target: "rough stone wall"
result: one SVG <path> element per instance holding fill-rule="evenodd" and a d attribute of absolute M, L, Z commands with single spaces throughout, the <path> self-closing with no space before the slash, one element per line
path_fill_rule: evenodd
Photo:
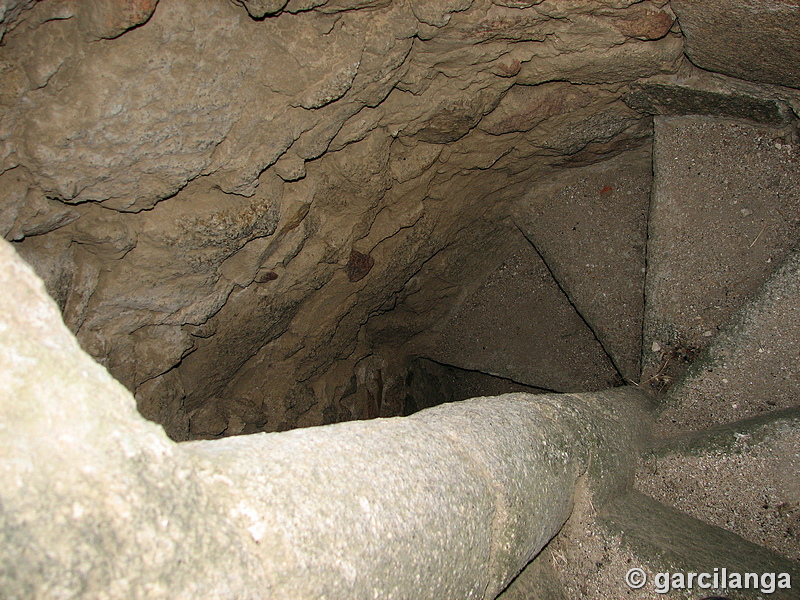
<path fill-rule="evenodd" d="M 638 79 L 676 70 L 684 48 L 667 2 L 624 0 L 529 1 L 493 0 L 236 0 L 130 0 L 125 2 L 7 1 L 0 12 L 0 229 L 44 280 L 82 346 L 135 394 L 142 414 L 164 425 L 172 438 L 212 437 L 402 412 L 402 359 L 427 347 L 440 324 L 510 251 L 511 205 L 541 179 L 566 168 L 594 163 L 647 141 L 650 118 L 627 107 L 621 99 Z"/>

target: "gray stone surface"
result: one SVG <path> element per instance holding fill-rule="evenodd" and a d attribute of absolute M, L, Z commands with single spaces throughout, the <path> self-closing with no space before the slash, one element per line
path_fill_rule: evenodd
<path fill-rule="evenodd" d="M 641 334 L 644 304 L 645 258 L 647 238 L 647 214 L 649 209 L 652 174 L 651 146 L 647 142 L 643 147 L 596 164 L 559 173 L 535 186 L 515 205 L 514 220 L 542 256 L 563 291 L 592 330 L 622 375 L 631 382 L 640 380 Z"/>
<path fill-rule="evenodd" d="M 240 598 L 253 599 L 270 597 L 263 585 L 265 573 L 244 542 L 228 512 L 230 500 L 210 492 L 199 475 L 199 463 L 166 438 L 161 428 L 139 417 L 132 395 L 78 347 L 40 281 L 5 241 L 0 244 L 0 425 L 0 588 L 5 598 Z"/>
<path fill-rule="evenodd" d="M 215 467 L 207 481 L 238 501 L 229 508 L 240 515 L 255 545 L 255 555 L 265 570 L 271 598 L 287 598 L 432 597 L 481 598 L 493 573 L 490 569 L 495 536 L 508 526 L 497 518 L 495 491 L 483 472 L 465 456 L 463 447 L 427 428 L 422 421 L 376 420 L 297 430 L 283 433 L 233 437 L 209 442 L 189 442 L 187 450 L 205 458 Z M 536 521 L 551 537 L 569 513 L 570 497 L 567 484 L 569 468 L 557 474 L 538 471 L 553 486 L 552 505 Z M 521 550 L 515 543 L 514 556 Z"/>
<path fill-rule="evenodd" d="M 779 86 L 758 84 L 702 70 L 686 61 L 678 72 L 674 74 L 655 76 L 633 84 L 623 100 L 632 108 L 655 115 L 682 115 L 695 114 L 731 118 L 745 119 L 761 123 L 777 125 L 790 123 L 795 117 L 792 107 L 797 107 L 800 99 L 800 92 Z"/>
<path fill-rule="evenodd" d="M 790 118 L 783 110 L 781 105 L 774 101 L 750 97 L 734 93 L 721 93 L 680 85 L 672 85 L 661 83 L 649 82 L 634 86 L 625 99 L 626 103 L 633 108 L 652 114 L 666 115 L 699 114 L 732 118 L 742 118 L 764 123 L 778 124 L 787 122 Z"/>
<path fill-rule="evenodd" d="M 694 63 L 704 69 L 748 80 L 795 87 L 800 87 L 800 6 L 796 0 L 672 0 L 671 6 L 678 18 L 679 25 L 686 38 L 686 53 Z"/>
<path fill-rule="evenodd" d="M 542 560 L 536 559 L 520 574 L 498 598 L 500 600 L 570 600 L 564 588 L 563 584 L 559 581 L 557 568 L 552 561 L 548 561 L 546 555 Z"/>
<path fill-rule="evenodd" d="M 51 597 L 129 599 L 214 598 L 493 598 L 558 530 L 571 512 L 576 481 L 588 479 L 598 502 L 631 484 L 633 457 L 641 448 L 642 393 L 628 388 L 599 394 L 534 396 L 522 394 L 477 399 L 426 410 L 408 418 L 383 419 L 177 445 L 136 413 L 133 396 L 79 348 L 38 278 L 5 241 L 0 247 L 0 428 L 0 588 L 8 598 Z"/>
<path fill-rule="evenodd" d="M 562 526 L 559 519 L 571 513 L 573 489 L 559 497 L 557 490 L 566 488 L 559 480 L 575 480 L 588 465 L 588 475 L 593 482 L 593 499 L 599 504 L 630 487 L 637 452 L 645 439 L 641 424 L 647 420 L 639 404 L 642 395 L 629 388 L 586 395 L 542 395 L 510 394 L 497 398 L 482 398 L 463 403 L 463 409 L 456 414 L 446 406 L 430 409 L 412 417 L 421 421 L 439 436 L 453 440 L 468 451 L 483 473 L 490 474 L 497 498 L 495 508 L 497 521 L 491 569 L 492 579 L 487 594 L 491 598 L 501 591 Z M 530 500 L 547 493 L 550 504 L 547 517 Z M 519 541 L 525 537 L 529 539 L 523 551 L 519 553 Z M 486 437 L 487 426 L 498 435 Z M 541 532 L 539 537 L 530 537 L 531 530 Z M 533 448 L 537 460 L 528 458 Z M 601 446 L 605 449 L 599 453 L 592 449 Z"/>
<path fill-rule="evenodd" d="M 755 293 L 800 237 L 800 154 L 790 131 L 739 121 L 699 116 L 655 118 L 654 184 L 649 226 L 645 315 L 643 341 L 643 379 L 660 386 L 669 383 L 691 361 L 751 294 Z"/>
<path fill-rule="evenodd" d="M 664 441 L 646 457 L 637 475 L 637 489 L 660 501 L 696 518 L 733 532 L 754 543 L 780 553 L 794 560 L 800 559 L 800 427 L 800 409 L 792 408 Z"/>
<path fill-rule="evenodd" d="M 611 598 L 629 598 L 633 600 L 650 600 L 657 598 L 688 600 L 717 596 L 740 600 L 763 600 L 769 598 L 791 600 L 797 596 L 796 587 L 800 571 L 796 562 L 754 544 L 737 535 L 681 513 L 638 492 L 633 492 L 617 498 L 600 510 L 576 511 L 561 533 L 520 577 L 524 584 L 528 569 L 555 573 L 559 591 L 563 591 L 566 598 L 580 598 L 588 600 L 607 600 Z M 713 576 L 715 569 L 721 581 L 723 568 L 728 573 L 756 573 L 760 578 L 756 589 L 713 588 Z M 789 574 L 791 589 L 777 589 L 778 576 L 770 593 L 767 580 L 764 594 L 759 590 L 762 573 Z M 668 590 L 657 587 L 657 576 L 661 573 L 670 573 L 670 583 L 674 572 L 684 574 L 683 587 L 675 586 Z M 633 568 L 643 569 L 648 579 L 640 589 L 633 589 L 626 584 L 626 574 Z M 688 587 L 688 573 L 709 573 L 709 588 L 701 589 L 695 576 L 692 587 Z M 532 569 L 540 560 L 546 564 Z"/>
<path fill-rule="evenodd" d="M 539 254 L 526 240 L 521 239 L 505 262 L 482 283 L 481 287 L 465 300 L 458 310 L 442 328 L 439 342 L 429 357 L 439 362 L 503 377 L 535 387 L 562 392 L 597 390 L 621 384 L 620 378 L 603 348 L 552 276 Z"/>
<path fill-rule="evenodd" d="M 211 479 L 239 501 L 233 510 L 249 519 L 247 530 L 258 544 L 257 556 L 270 577 L 274 577 L 276 597 L 314 598 L 326 593 L 333 597 L 494 598 L 557 532 L 572 510 L 574 482 L 585 473 L 599 502 L 628 487 L 632 481 L 635 456 L 643 443 L 641 425 L 641 393 L 629 389 L 573 396 L 512 394 L 494 398 L 481 398 L 429 409 L 405 419 L 376 420 L 206 442 L 191 442 L 184 446 L 215 466 Z"/>
<path fill-rule="evenodd" d="M 633 493 L 616 499 L 601 514 L 602 523 L 609 533 L 621 535 L 622 545 L 639 558 L 634 564 L 644 565 L 652 576 L 656 572 L 713 572 L 715 568 L 741 573 L 789 573 L 791 580 L 791 589 L 777 589 L 767 597 L 787 600 L 796 597 L 796 583 L 800 574 L 797 563 L 745 540 L 739 536 L 673 510 L 645 496 Z M 759 590 L 740 591 L 729 589 L 718 591 L 735 599 L 765 597 Z M 692 590 L 680 590 L 672 596 L 696 598 L 699 590 L 697 586 Z"/>
<path fill-rule="evenodd" d="M 794 250 L 764 285 L 717 335 L 709 348 L 670 390 L 664 400 L 664 409 L 658 420 L 658 429 L 663 436 L 684 431 L 695 431 L 721 423 L 728 423 L 769 411 L 796 406 L 800 395 L 800 365 L 798 361 L 798 341 L 800 337 L 800 251 Z"/>

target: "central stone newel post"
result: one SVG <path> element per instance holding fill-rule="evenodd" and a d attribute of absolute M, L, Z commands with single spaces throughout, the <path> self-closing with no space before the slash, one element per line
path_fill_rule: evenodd
<path fill-rule="evenodd" d="M 235 501 L 230 511 L 245 521 L 276 598 L 494 598 L 558 531 L 572 511 L 577 480 L 587 474 L 596 504 L 628 484 L 634 468 L 640 418 L 637 391 L 625 388 L 599 393 L 575 395 L 539 395 L 517 394 L 475 399 L 429 409 L 406 418 L 376 420 L 186 444 L 185 451 L 206 457 L 214 466 L 213 485 Z"/>

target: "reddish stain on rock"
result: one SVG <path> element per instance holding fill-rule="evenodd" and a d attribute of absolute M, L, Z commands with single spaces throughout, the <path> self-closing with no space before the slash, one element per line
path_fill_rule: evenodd
<path fill-rule="evenodd" d="M 255 276 L 255 281 L 259 283 L 276 280 L 278 278 L 278 274 L 273 271 L 261 271 Z"/>
<path fill-rule="evenodd" d="M 83 12 L 82 19 L 93 37 L 109 39 L 117 37 L 128 30 L 144 23 L 150 18 L 155 10 L 158 0 L 102 0 L 91 3 L 79 4 Z"/>
<path fill-rule="evenodd" d="M 349 281 L 354 282 L 358 281 L 366 276 L 374 265 L 375 261 L 369 254 L 365 254 L 355 250 L 352 250 L 347 264 L 345 268 Z"/>
<path fill-rule="evenodd" d="M 672 26 L 674 21 L 674 17 L 665 11 L 656 11 L 640 7 L 627 9 L 625 16 L 614 19 L 614 25 L 621 33 L 627 37 L 643 40 L 656 40 L 662 38 L 668 33 Z"/>
<path fill-rule="evenodd" d="M 581 90 L 579 86 L 561 82 L 555 82 L 531 86 L 515 86 L 510 89 L 497 108 L 481 122 L 480 128 L 489 133 L 495 135 L 518 131 L 529 131 L 543 121 L 553 116 L 574 111 L 589 105 L 593 99 L 591 95 Z"/>
<path fill-rule="evenodd" d="M 609 185 L 605 185 L 600 191 L 600 195 L 602 196 L 606 196 L 612 193 L 613 191 L 613 187 Z"/>
<path fill-rule="evenodd" d="M 499 75 L 503 77 L 512 77 L 516 75 L 520 72 L 521 68 L 521 62 L 515 58 L 509 65 L 502 63 L 498 64 Z"/>

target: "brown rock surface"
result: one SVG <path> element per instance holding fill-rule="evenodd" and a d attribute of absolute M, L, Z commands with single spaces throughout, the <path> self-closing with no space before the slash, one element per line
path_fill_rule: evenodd
<path fill-rule="evenodd" d="M 686 53 L 693 62 L 702 68 L 747 80 L 796 87 L 800 86 L 800 2 L 795 0 L 672 0 L 671 5 L 678 17 L 679 24 L 686 38 Z"/>
<path fill-rule="evenodd" d="M 650 597 L 653 589 L 626 590 L 623 579 L 633 563 L 655 571 L 728 567 L 796 572 L 781 556 L 634 492 L 602 505 L 634 479 L 633 441 L 602 400 L 642 395 L 625 389 L 588 395 L 586 419 L 570 397 L 552 400 L 580 425 L 580 434 L 554 455 L 559 428 L 545 412 L 535 442 L 513 403 L 477 398 L 465 414 L 430 428 L 424 415 L 294 432 L 279 459 L 268 432 L 351 420 L 402 415 L 458 398 L 515 391 L 595 390 L 643 378 L 663 394 L 656 429 L 661 434 L 683 433 L 747 417 L 779 420 L 795 409 L 800 388 L 797 365 L 799 237 L 797 1 L 793 0 L 220 0 L 0 0 L 0 232 L 40 275 L 55 303 L 43 302 L 43 289 L 2 241 L 7 289 L 29 303 L 4 296 L 5 399 L 0 466 L 14 505 L 4 503 L 0 577 L 22 582 L 24 597 L 58 589 L 75 596 L 255 597 L 275 595 L 275 587 L 252 582 L 290 570 L 307 582 L 292 556 L 323 578 L 305 596 L 318 597 L 331 586 L 315 563 L 341 571 L 365 597 L 396 567 L 409 576 L 409 597 L 431 595 L 419 567 L 447 589 L 463 566 L 498 565 L 516 534 L 493 538 L 514 513 L 500 496 L 518 497 L 519 525 L 550 513 L 554 502 L 536 500 L 551 485 L 539 475 L 499 477 L 476 505 L 474 480 L 458 467 L 477 443 L 494 462 L 498 445 L 483 438 L 489 423 L 510 443 L 508 458 L 524 472 L 538 461 L 524 458 L 535 446 L 552 458 L 556 477 L 579 477 L 577 493 L 564 489 L 547 540 L 571 511 L 574 517 L 506 593 L 507 598 Z M 696 436 L 735 431 L 732 448 L 652 455 L 639 484 L 662 501 L 797 558 L 797 418 L 766 442 L 737 424 Z M 248 557 L 275 542 L 238 495 L 246 489 L 267 514 L 285 500 L 320 563 L 307 562 L 291 542 L 261 574 Z M 374 507 L 358 490 L 369 490 L 432 523 L 446 513 L 449 529 L 420 525 L 437 547 L 426 559 L 408 518 L 389 518 L 390 530 L 374 530 Z M 365 562 L 356 568 L 316 542 L 320 523 L 332 523 L 333 548 L 351 545 Z M 609 449 L 581 475 L 561 460 L 587 444 Z M 310 493 L 323 474 L 357 512 L 341 521 L 328 493 Z M 620 414 L 638 437 L 651 431 L 651 419 L 628 404 Z M 420 479 L 416 461 L 451 453 L 458 459 Z M 303 475 L 297 459 L 313 438 L 321 459 Z M 478 506 L 486 533 L 464 527 L 464 510 Z M 391 539 L 408 541 L 404 555 L 371 551 Z M 331 445 L 328 428 L 352 431 L 353 444 Z M 210 439 L 176 446 L 138 415 L 160 424 L 173 440 Z M 464 504 L 425 490 L 463 490 Z M 603 495 L 586 496 L 586 477 L 603 483 Z M 374 447 L 363 431 L 395 431 Z M 494 598 L 506 576 L 474 592 Z M 531 545 L 508 573 L 511 577 L 536 552 Z M 455 421 L 470 433 L 452 448 Z M 311 499 L 319 512 L 298 511 L 300 499 Z M 224 454 L 230 477 L 211 468 Z M 746 486 L 763 469 L 767 487 Z"/>
<path fill-rule="evenodd" d="M 159 0 L 104 0 L 90 4 L 81 2 L 75 3 L 79 20 L 89 36 L 94 39 L 105 39 L 116 38 L 128 30 L 144 23 L 151 17 Z"/>
<path fill-rule="evenodd" d="M 0 78 L 0 227 L 44 278 L 82 345 L 135 393 L 141 412 L 164 424 L 175 439 L 185 439 L 193 417 L 196 431 L 221 428 L 202 425 L 202 414 L 229 419 L 224 434 L 261 427 L 267 430 L 402 410 L 404 357 L 424 354 L 442 317 L 506 257 L 509 203 L 563 164 L 590 164 L 619 152 L 647 136 L 647 118 L 620 101 L 632 80 L 674 70 L 681 56 L 682 40 L 671 32 L 656 40 L 670 15 L 659 2 L 500 2 L 456 0 L 441 3 L 303 0 L 256 2 L 162 0 L 123 4 L 50 2 L 7 5 Z M 375 260 L 366 277 L 348 277 L 347 264 L 353 249 Z M 386 366 L 362 368 L 368 358 Z"/>
<path fill-rule="evenodd" d="M 656 40 L 666 36 L 672 27 L 675 19 L 671 11 L 655 9 L 648 6 L 633 6 L 624 16 L 614 18 L 614 26 L 626 36 L 642 40 Z"/>
<path fill-rule="evenodd" d="M 507 133 L 529 131 L 550 117 L 571 112 L 589 105 L 592 99 L 591 92 L 581 90 L 581 86 L 560 82 L 556 82 L 532 86 L 512 86 L 495 109 L 480 122 L 480 129 L 496 136 Z"/>
<path fill-rule="evenodd" d="M 3 4 L 0 10 L 0 42 L 8 29 L 11 29 L 17 23 L 24 11 L 31 9 L 39 0 L 6 0 Z"/>

